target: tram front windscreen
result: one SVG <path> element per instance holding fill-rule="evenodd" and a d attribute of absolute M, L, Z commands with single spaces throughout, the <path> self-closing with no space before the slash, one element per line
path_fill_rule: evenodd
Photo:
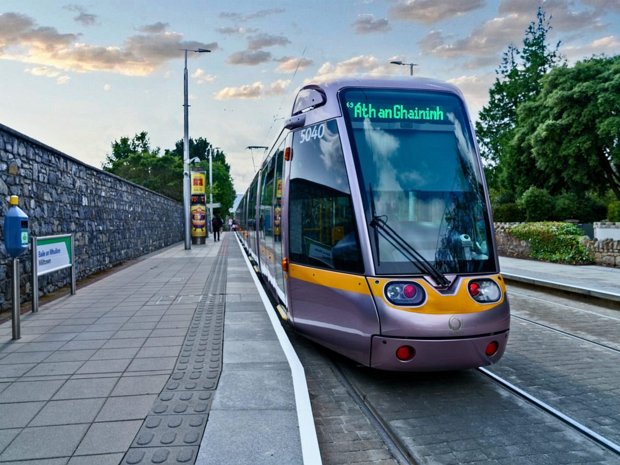
<path fill-rule="evenodd" d="M 445 274 L 491 272 L 496 271 L 491 236 L 491 229 L 480 165 L 463 103 L 456 95 L 438 92 L 406 90 L 349 88 L 342 91 L 340 97 L 358 173 L 375 267 L 378 274 L 427 274 L 428 267 Z"/>

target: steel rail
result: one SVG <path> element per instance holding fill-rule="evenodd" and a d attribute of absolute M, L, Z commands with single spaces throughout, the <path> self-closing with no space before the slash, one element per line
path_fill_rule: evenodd
<path fill-rule="evenodd" d="M 620 349 L 618 349 L 606 345 L 568 332 L 530 319 L 521 316 L 515 315 L 513 312 L 510 316 L 515 318 L 526 322 L 560 334 L 564 336 L 572 338 L 578 340 L 582 342 L 586 342 L 617 353 L 620 353 Z"/>
<path fill-rule="evenodd" d="M 533 396 L 527 392 L 485 368 L 479 366 L 478 370 L 482 373 L 513 393 L 533 404 L 560 420 L 607 449 L 620 455 L 620 445 L 611 441 L 570 417 L 564 414 L 558 410 Z"/>
<path fill-rule="evenodd" d="M 349 379 L 337 362 L 330 357 L 329 361 L 333 368 L 336 376 L 347 391 L 355 403 L 360 409 L 364 415 L 375 429 L 377 433 L 397 462 L 401 465 L 416 465 L 417 463 L 408 450 L 402 443 L 386 422 L 382 418 L 373 406 L 365 400 L 365 396 L 354 385 Z"/>

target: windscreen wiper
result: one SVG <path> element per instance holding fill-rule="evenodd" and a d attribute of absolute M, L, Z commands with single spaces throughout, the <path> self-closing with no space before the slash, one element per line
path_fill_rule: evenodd
<path fill-rule="evenodd" d="M 387 224 L 387 220 L 383 217 L 375 215 L 373 210 L 373 217 L 369 225 L 407 259 L 422 271 L 431 276 L 438 286 L 436 287 L 445 288 L 449 287 L 451 283 L 449 279 L 444 275 L 398 233 L 391 227 Z M 379 248 L 377 243 L 377 249 Z"/>
<path fill-rule="evenodd" d="M 379 233 L 377 228 L 373 228 L 374 232 L 374 242 L 376 246 L 376 257 L 377 265 L 379 266 L 381 262 L 380 257 L 379 236 L 378 238 Z M 370 203 L 371 209 L 371 213 L 373 220 L 377 217 L 376 215 L 376 211 L 374 199 L 374 194 L 372 184 L 369 184 Z M 371 224 L 372 226 L 372 221 Z"/>

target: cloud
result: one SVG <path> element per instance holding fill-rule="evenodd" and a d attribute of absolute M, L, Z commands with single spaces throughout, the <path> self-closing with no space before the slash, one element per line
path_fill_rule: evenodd
<path fill-rule="evenodd" d="M 270 52 L 259 50 L 247 50 L 245 51 L 235 52 L 228 58 L 227 63 L 235 65 L 257 65 L 271 60 L 272 56 Z"/>
<path fill-rule="evenodd" d="M 281 95 L 285 93 L 290 84 L 291 80 L 277 80 L 266 87 L 262 82 L 258 81 L 252 84 L 244 85 L 237 87 L 226 87 L 215 94 L 215 98 L 218 100 L 245 99 L 258 99 L 267 96 Z"/>
<path fill-rule="evenodd" d="M 563 47 L 562 51 L 570 63 L 574 63 L 587 57 L 590 57 L 594 55 L 602 55 L 613 56 L 617 54 L 620 49 L 620 40 L 618 37 L 611 35 L 594 40 L 591 42 L 586 44 L 574 45 L 568 44 Z"/>
<path fill-rule="evenodd" d="M 472 11 L 483 7 L 485 3 L 481 0 L 452 0 L 448 1 L 426 0 L 399 0 L 395 6 L 390 9 L 390 16 L 394 19 L 427 23 L 432 23 L 440 21 L 444 19 L 461 16 Z"/>
<path fill-rule="evenodd" d="M 195 80 L 198 84 L 211 83 L 215 81 L 215 76 L 213 75 L 207 74 L 203 69 L 199 68 L 198 68 L 191 74 L 191 78 Z"/>
<path fill-rule="evenodd" d="M 286 37 L 282 36 L 276 36 L 264 33 L 263 33 L 248 37 L 248 48 L 251 50 L 259 50 L 263 48 L 277 45 L 284 46 L 290 44 L 290 41 Z"/>
<path fill-rule="evenodd" d="M 78 15 L 72 19 L 84 26 L 92 26 L 96 24 L 97 19 L 97 15 L 87 13 L 84 8 L 78 5 L 68 5 L 63 8 L 69 11 L 73 11 L 78 13 Z"/>
<path fill-rule="evenodd" d="M 551 18 L 551 26 L 558 31 L 567 31 L 571 32 L 583 30 L 600 29 L 603 25 L 603 19 L 609 12 L 611 7 L 606 0 L 592 0 L 588 2 L 594 5 L 599 3 L 599 6 L 593 10 L 590 9 L 574 10 L 574 0 L 548 0 L 543 4 L 547 19 Z M 524 25 L 524 30 L 532 21 L 536 21 L 536 14 L 538 9 L 541 4 L 540 0 L 522 0 L 518 2 L 502 0 L 498 10 L 500 15 L 517 15 L 520 23 Z"/>
<path fill-rule="evenodd" d="M 232 12 L 223 12 L 219 14 L 219 18 L 225 19 L 242 22 L 245 22 L 254 19 L 262 18 L 273 15 L 283 13 L 287 10 L 280 8 L 275 8 L 273 9 L 266 9 L 247 14 L 244 14 Z"/>
<path fill-rule="evenodd" d="M 353 24 L 354 31 L 358 34 L 366 34 L 382 32 L 386 32 L 392 29 L 387 19 L 375 19 L 374 15 L 370 14 L 360 14 Z"/>
<path fill-rule="evenodd" d="M 620 3 L 616 0 L 583 0 L 584 3 L 589 5 L 593 7 L 598 11 L 604 13 L 608 13 L 614 11 L 620 13 Z"/>
<path fill-rule="evenodd" d="M 430 31 L 419 43 L 422 53 L 448 59 L 460 57 L 466 59 L 471 67 L 485 66 L 497 62 L 497 54 L 509 44 L 518 41 L 523 35 L 527 22 L 514 13 L 503 17 L 494 18 L 484 23 L 478 28 L 473 30 L 469 36 L 451 41 L 440 31 Z"/>
<path fill-rule="evenodd" d="M 257 32 L 257 29 L 246 28 L 242 27 L 219 27 L 221 28 L 216 28 L 216 32 L 217 32 L 224 35 L 241 35 L 241 36 L 245 35 L 249 33 L 253 33 Z"/>
<path fill-rule="evenodd" d="M 238 87 L 226 87 L 215 94 L 215 98 L 218 100 L 241 99 L 255 99 L 259 98 L 262 94 L 264 88 L 263 84 L 259 81 L 255 82 L 255 83 Z"/>
<path fill-rule="evenodd" d="M 313 64 L 312 60 L 304 58 L 290 57 L 283 57 L 276 60 L 280 63 L 275 71 L 282 73 L 293 73 L 296 71 L 302 71 Z"/>
<path fill-rule="evenodd" d="M 379 62 L 374 56 L 360 55 L 340 62 L 335 64 L 328 62 L 324 63 L 319 69 L 318 73 L 312 78 L 305 81 L 306 83 L 313 82 L 323 82 L 329 80 L 350 76 L 368 75 L 373 76 L 379 76 L 393 74 L 394 71 L 386 61 Z"/>
<path fill-rule="evenodd" d="M 169 26 L 170 25 L 168 23 L 158 22 L 152 24 L 143 26 L 138 29 L 141 32 L 149 34 L 158 34 L 165 33 Z"/>
<path fill-rule="evenodd" d="M 89 72 L 100 71 L 139 76 L 148 75 L 168 61 L 183 56 L 182 49 L 192 49 L 203 48 L 213 50 L 218 50 L 218 42 L 206 43 L 194 41 L 185 41 L 181 34 L 167 31 L 167 24 L 159 23 L 143 27 L 140 33 L 127 38 L 122 45 L 96 46 L 79 42 L 80 35 L 69 33 L 63 34 L 50 27 L 38 27 L 30 17 L 14 13 L 0 14 L 0 58 L 53 67 L 64 71 Z"/>
<path fill-rule="evenodd" d="M 457 86 L 463 93 L 472 118 L 476 118 L 477 115 L 488 101 L 489 90 L 495 80 L 495 76 L 492 72 L 487 74 L 464 75 L 449 80 L 447 81 Z"/>

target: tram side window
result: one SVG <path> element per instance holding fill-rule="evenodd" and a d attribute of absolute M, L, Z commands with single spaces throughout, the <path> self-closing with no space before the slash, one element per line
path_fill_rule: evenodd
<path fill-rule="evenodd" d="M 352 203 L 343 154 L 336 122 L 332 120 L 297 130 L 293 136 L 293 155 L 291 163 L 289 195 L 289 252 L 291 261 L 303 264 L 349 272 L 364 272 Z"/>

